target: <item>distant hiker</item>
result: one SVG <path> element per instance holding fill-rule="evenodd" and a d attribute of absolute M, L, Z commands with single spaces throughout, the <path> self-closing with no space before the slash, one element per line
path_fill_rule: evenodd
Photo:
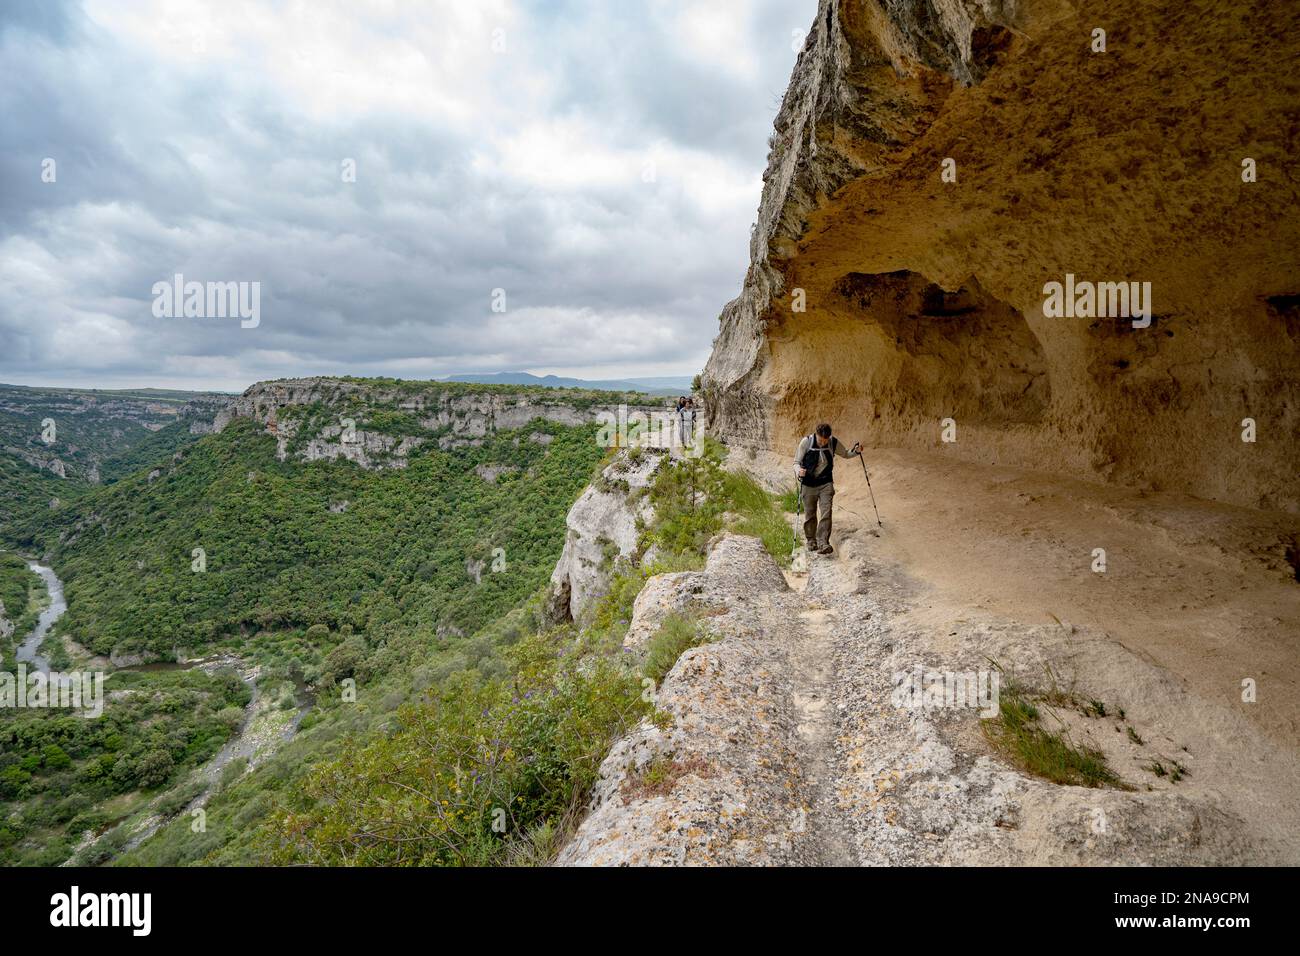
<path fill-rule="evenodd" d="M 677 412 L 679 420 L 679 432 L 683 446 L 689 446 L 693 439 L 696 411 L 693 397 L 682 397 L 679 401 Z"/>
<path fill-rule="evenodd" d="M 832 502 L 835 492 L 833 482 L 833 460 L 835 456 L 852 457 L 861 455 L 860 443 L 856 443 L 848 451 L 833 435 L 830 424 L 822 423 L 817 426 L 814 433 L 804 437 L 799 444 L 794 459 L 794 467 L 800 482 L 800 497 L 803 505 L 804 519 L 803 528 L 808 551 L 826 555 L 834 553 L 829 541 L 832 528 Z"/>

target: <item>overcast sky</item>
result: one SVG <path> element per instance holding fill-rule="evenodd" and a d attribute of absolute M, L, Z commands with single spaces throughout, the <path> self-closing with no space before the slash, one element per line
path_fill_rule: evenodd
<path fill-rule="evenodd" d="M 696 373 L 707 357 L 720 309 L 742 284 L 773 117 L 816 0 L 516 2 L 152 0 L 0 0 L 0 380 L 9 383 L 242 389 L 256 380 L 306 374 L 347 374 L 426 378 L 456 372 L 518 370 L 596 377 Z M 260 325 L 243 329 L 238 319 L 155 316 L 154 284 L 178 273 L 188 281 L 260 282 Z M 492 311 L 495 289 L 504 290 L 505 313 Z"/>

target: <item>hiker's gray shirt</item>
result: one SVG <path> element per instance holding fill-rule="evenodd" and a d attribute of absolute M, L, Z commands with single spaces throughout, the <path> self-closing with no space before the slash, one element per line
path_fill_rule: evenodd
<path fill-rule="evenodd" d="M 817 449 L 820 453 L 818 463 L 809 477 L 815 477 L 821 474 L 827 467 L 829 460 L 827 452 L 832 451 L 840 457 L 850 458 L 855 456 L 843 446 L 836 437 L 832 436 L 828 445 Z M 799 477 L 799 470 L 802 466 L 802 461 L 807 452 L 812 448 L 812 444 L 815 440 L 814 436 L 806 435 L 801 441 L 796 451 L 794 459 L 794 468 L 796 477 Z"/>

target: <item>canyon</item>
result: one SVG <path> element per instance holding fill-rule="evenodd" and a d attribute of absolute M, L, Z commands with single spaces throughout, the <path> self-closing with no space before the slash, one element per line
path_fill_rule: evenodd
<path fill-rule="evenodd" d="M 0 533 L 66 574 L 70 606 L 48 652 L 113 664 L 106 715 L 119 740 L 95 733 L 42 757 L 68 727 L 25 712 L 0 720 L 0 859 L 30 863 L 381 865 L 1296 865 L 1300 854 L 1300 221 L 1291 159 L 1300 145 L 1300 77 L 1277 68 L 1297 58 L 1300 7 L 1184 0 L 1076 5 L 1066 0 L 821 0 L 774 122 L 747 268 L 700 377 L 702 441 L 685 450 L 662 425 L 671 399 L 579 389 L 323 376 L 259 382 L 240 394 L 0 389 Z M 809 555 L 800 547 L 790 452 L 822 420 L 866 456 L 836 470 L 834 553 Z M 0 605 L 0 641 L 14 643 L 21 607 Z M 211 668 L 168 661 L 195 640 Z M 196 838 L 183 811 L 210 810 L 212 831 Z"/>

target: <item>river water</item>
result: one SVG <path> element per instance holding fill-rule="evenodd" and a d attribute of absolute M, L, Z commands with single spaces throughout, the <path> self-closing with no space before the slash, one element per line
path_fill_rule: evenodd
<path fill-rule="evenodd" d="M 63 584 L 52 568 L 29 559 L 28 567 L 43 579 L 50 597 L 49 605 L 41 613 L 34 631 L 16 648 L 17 661 L 26 663 L 30 670 L 50 673 L 49 660 L 38 653 L 39 647 L 54 625 L 67 610 Z M 259 742 L 251 740 L 248 732 L 259 697 L 259 688 L 246 670 L 240 675 L 253 694 L 246 708 L 244 722 L 235 734 L 210 761 L 199 770 L 205 785 L 203 792 L 190 803 L 187 809 L 205 804 L 222 771 L 230 762 L 241 757 L 253 758 L 259 748 Z M 186 669 L 197 666 L 227 663 L 236 670 L 243 670 L 242 662 L 236 658 L 215 657 L 204 660 L 180 662 L 163 662 L 122 669 L 140 671 Z M 293 718 L 279 734 L 280 742 L 290 740 L 313 700 L 306 688 L 296 687 L 298 708 Z M 157 830 L 164 820 L 151 815 L 132 836 L 123 849 L 135 849 Z"/>
<path fill-rule="evenodd" d="M 29 559 L 28 567 L 42 578 L 49 592 L 50 602 L 47 608 L 41 612 L 36 626 L 29 637 L 20 644 L 16 652 L 17 661 L 28 663 L 30 668 L 47 674 L 50 669 L 49 660 L 38 653 L 39 647 L 52 627 L 67 609 L 62 582 L 51 568 Z"/>

